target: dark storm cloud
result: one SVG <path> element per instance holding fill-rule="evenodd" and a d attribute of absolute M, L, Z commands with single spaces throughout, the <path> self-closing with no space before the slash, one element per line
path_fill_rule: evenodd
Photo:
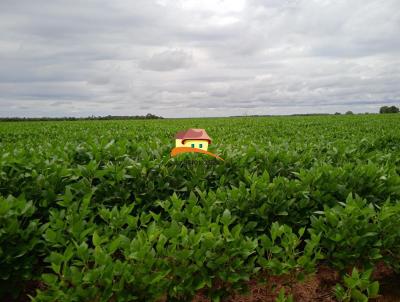
<path fill-rule="evenodd" d="M 136 0 L 36 1 L 22 1 L 1 0 L 0 5 L 0 116 L 61 116 L 70 115 L 145 114 L 149 112 L 166 116 L 209 116 L 247 114 L 290 114 L 298 112 L 375 111 L 383 104 L 400 104 L 400 38 L 400 2 L 396 0 L 219 0 Z"/>

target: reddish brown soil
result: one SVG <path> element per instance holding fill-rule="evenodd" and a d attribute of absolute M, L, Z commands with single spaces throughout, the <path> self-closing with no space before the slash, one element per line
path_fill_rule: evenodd
<path fill-rule="evenodd" d="M 261 277 L 259 281 L 252 280 L 248 282 L 249 294 L 245 295 L 239 294 L 234 294 L 225 300 L 227 302 L 274 302 L 282 287 L 284 287 L 287 294 L 292 294 L 295 302 L 317 301 L 326 302 L 334 302 L 333 296 L 331 291 L 331 287 L 336 284 L 339 274 L 333 270 L 326 267 L 321 266 L 316 274 L 309 276 L 302 282 L 296 282 L 291 280 L 289 276 L 271 276 Z M 211 302 L 205 296 L 199 293 L 192 302 Z"/>
<path fill-rule="evenodd" d="M 315 274 L 307 277 L 303 282 L 295 281 L 291 282 L 288 276 L 277 277 L 273 276 L 262 278 L 258 281 L 252 280 L 248 282 L 249 294 L 234 294 L 223 301 L 228 302 L 274 302 L 281 288 L 284 287 L 287 294 L 292 294 L 295 302 L 335 302 L 336 300 L 332 289 L 336 283 L 340 283 L 340 274 L 336 271 L 326 266 L 320 266 Z M 373 278 L 379 281 L 381 286 L 381 295 L 378 299 L 374 299 L 375 302 L 400 302 L 400 276 L 393 274 L 395 273 L 381 262 L 376 267 L 373 274 Z M 211 302 L 201 291 L 193 300 L 193 302 Z"/>
<path fill-rule="evenodd" d="M 295 302 L 336 302 L 332 289 L 341 279 L 338 272 L 327 266 L 321 265 L 315 274 L 309 276 L 303 281 L 296 281 L 287 276 L 269 276 L 265 275 L 258 278 L 258 280 L 250 280 L 247 284 L 249 290 L 249 294 L 241 294 L 235 293 L 222 301 L 229 302 L 274 302 L 281 288 L 284 287 L 287 294 L 292 294 Z M 374 302 L 400 302 L 400 275 L 397 275 L 383 263 L 378 263 L 375 267 L 372 278 L 380 282 L 380 297 L 374 300 Z M 44 287 L 40 282 L 32 281 L 25 284 L 25 294 L 15 301 L 24 302 L 30 301 L 27 294 L 34 295 L 36 289 Z M 191 302 L 212 302 L 206 295 L 205 291 L 199 291 Z M 10 296 L 1 302 L 14 301 Z M 160 302 L 168 301 L 165 296 Z"/>

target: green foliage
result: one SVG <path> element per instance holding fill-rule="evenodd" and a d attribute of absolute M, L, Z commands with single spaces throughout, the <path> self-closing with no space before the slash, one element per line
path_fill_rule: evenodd
<path fill-rule="evenodd" d="M 269 275 L 285 275 L 295 280 L 313 272 L 322 259 L 330 265 L 343 269 L 357 264 L 368 268 L 381 259 L 396 270 L 400 270 L 400 146 L 400 117 L 393 115 L 345 116 L 168 120 L 49 122 L 0 123 L 0 301 L 7 298 L 6 290 L 22 288 L 26 280 L 38 280 L 43 286 L 32 295 L 33 301 L 155 301 L 166 298 L 170 301 L 188 301 L 200 290 L 216 301 L 231 293 L 245 290 L 247 280 Z M 223 162 L 197 154 L 170 158 L 169 153 L 174 144 L 174 133 L 190 127 L 206 129 L 214 141 L 210 150 L 224 158 Z M 280 299 L 291 299 L 283 292 Z"/>
<path fill-rule="evenodd" d="M 294 300 L 293 301 L 293 296 L 291 295 L 286 296 L 285 293 L 285 289 L 283 286 L 279 292 L 278 297 L 274 300 L 277 302 L 293 302 Z"/>
<path fill-rule="evenodd" d="M 37 277 L 40 273 L 40 269 L 38 266 L 39 257 L 44 254 L 44 248 L 41 238 L 41 234 L 47 225 L 40 225 L 39 220 L 33 218 L 36 210 L 32 202 L 27 202 L 23 196 L 16 198 L 10 196 L 6 198 L 0 197 L 0 295 L 8 293 L 15 297 L 19 292 L 21 288 L 18 283 L 25 280 L 30 280 Z"/>
<path fill-rule="evenodd" d="M 395 106 L 382 106 L 380 109 L 379 113 L 383 114 L 388 113 L 399 113 L 399 108 Z"/>
<path fill-rule="evenodd" d="M 399 203 L 386 202 L 381 206 L 375 206 L 371 203 L 368 203 L 357 195 L 354 199 L 350 194 L 345 203 L 340 202 L 337 206 L 330 208 L 326 206 L 324 211 L 315 211 L 316 216 L 311 216 L 311 234 L 320 234 L 321 238 L 320 245 L 324 254 L 331 264 L 342 270 L 355 263 L 362 266 L 371 266 L 380 259 L 385 260 L 394 269 L 399 269 L 399 254 L 398 254 L 400 239 L 399 227 L 400 211 Z"/>
<path fill-rule="evenodd" d="M 382 243 L 381 252 L 384 260 L 387 264 L 398 272 L 400 271 L 400 207 L 400 203 L 396 203 L 386 202 L 382 207 L 377 218 L 378 225 L 380 238 L 379 238 Z"/>
<path fill-rule="evenodd" d="M 319 250 L 320 235 L 312 234 L 310 239 L 303 241 L 302 238 L 306 229 L 302 228 L 298 231 L 298 235 L 292 231 L 290 227 L 286 225 L 280 225 L 276 222 L 271 225 L 270 237 L 265 235 L 260 236 L 259 255 L 258 260 L 261 266 L 273 275 L 280 275 L 303 271 L 310 273 L 314 271 L 316 261 L 323 258 Z"/>
<path fill-rule="evenodd" d="M 337 284 L 334 289 L 335 294 L 338 301 L 351 302 L 349 301 L 360 302 L 365 302 L 369 301 L 369 299 L 378 297 L 379 289 L 379 281 L 371 281 L 372 269 L 360 273 L 356 268 L 353 268 L 351 275 L 346 274 L 343 278 L 343 285 Z"/>
<path fill-rule="evenodd" d="M 329 259 L 332 264 L 340 269 L 344 269 L 349 265 L 356 263 L 365 264 L 369 264 L 381 258 L 380 248 L 383 244 L 379 239 L 379 234 L 378 225 L 374 222 L 377 215 L 373 205 L 358 197 L 354 198 L 350 195 L 345 202 L 331 208 L 325 207 L 324 211 L 315 212 L 318 216 L 311 217 L 312 232 L 321 234 L 321 246 L 325 255 Z"/>

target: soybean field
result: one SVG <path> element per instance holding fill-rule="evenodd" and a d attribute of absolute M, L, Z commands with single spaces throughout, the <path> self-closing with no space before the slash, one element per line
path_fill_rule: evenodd
<path fill-rule="evenodd" d="M 374 115 L 263 117 L 98 121 L 0 122 L 0 301 L 318 301 L 400 301 L 400 297 L 393 282 L 400 280 L 400 114 Z M 171 157 L 170 152 L 175 145 L 174 133 L 189 128 L 204 128 L 213 140 L 208 150 L 222 157 L 223 161 L 201 154 L 188 154 Z"/>

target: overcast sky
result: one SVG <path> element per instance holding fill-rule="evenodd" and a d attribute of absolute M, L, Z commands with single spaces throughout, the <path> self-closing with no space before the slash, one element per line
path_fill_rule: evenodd
<path fill-rule="evenodd" d="M 151 113 L 166 117 L 221 116 L 251 114 L 284 114 L 320 112 L 377 112 L 380 105 L 400 105 L 400 0 L 394 0 L 174 0 L 97 0 L 79 1 L 57 0 L 0 0 L 0 116 L 54 116 L 131 115 Z"/>

